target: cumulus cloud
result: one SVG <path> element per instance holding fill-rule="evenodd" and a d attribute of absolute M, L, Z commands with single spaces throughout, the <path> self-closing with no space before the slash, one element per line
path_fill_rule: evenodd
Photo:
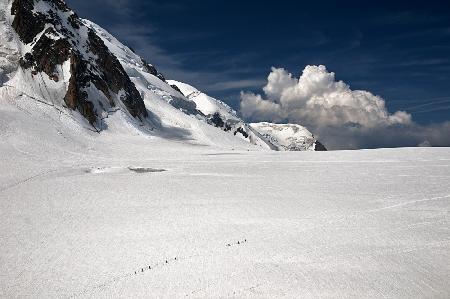
<path fill-rule="evenodd" d="M 301 124 L 309 128 L 331 148 L 338 149 L 344 149 L 403 146 L 416 146 L 420 144 L 443 145 L 450 145 L 450 123 L 428 126 L 421 126 L 413 122 L 411 115 L 404 111 L 389 113 L 382 98 L 367 91 L 353 90 L 346 83 L 336 80 L 334 73 L 327 70 L 325 66 L 306 66 L 302 74 L 298 79 L 284 69 L 280 68 L 273 68 L 263 89 L 265 96 L 242 91 L 240 109 L 243 116 L 255 121 L 270 121 L 277 122 L 286 121 Z"/>

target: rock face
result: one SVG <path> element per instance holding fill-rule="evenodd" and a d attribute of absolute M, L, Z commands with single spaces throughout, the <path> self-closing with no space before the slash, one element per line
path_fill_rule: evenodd
<path fill-rule="evenodd" d="M 320 142 L 318 141 L 316 141 L 315 147 L 315 151 L 327 151 L 326 147 Z"/>
<path fill-rule="evenodd" d="M 153 65 L 148 63 L 146 60 L 142 59 L 141 59 L 144 66 L 145 71 L 155 76 L 161 80 L 161 81 L 166 82 L 165 76 L 156 69 Z"/>
<path fill-rule="evenodd" d="M 182 94 L 183 94 L 182 91 L 175 85 L 173 84 L 169 86 L 173 87 L 172 88 Z"/>
<path fill-rule="evenodd" d="M 31 70 L 31 74 L 35 76 L 43 73 L 56 83 L 63 79 L 67 90 L 63 100 L 68 107 L 78 111 L 93 125 L 98 119 L 99 113 L 108 107 L 114 107 L 121 101 L 132 116 L 141 119 L 147 117 L 147 111 L 140 94 L 119 62 L 92 29 L 86 27 L 74 12 L 70 10 L 63 0 L 14 0 L 11 9 L 11 15 L 14 16 L 12 26 L 21 40 L 29 51 L 20 58 L 19 65 L 26 70 Z M 65 74 L 61 70 L 66 62 L 68 65 L 70 78 L 59 78 Z"/>
<path fill-rule="evenodd" d="M 37 34 L 43 31 L 45 26 L 46 20 L 46 16 L 41 13 L 35 13 L 32 11 L 34 8 L 34 0 L 15 0 L 12 4 L 11 10 L 11 14 L 16 16 L 13 21 L 12 26 L 16 31 L 19 36 L 24 43 L 31 43 Z"/>

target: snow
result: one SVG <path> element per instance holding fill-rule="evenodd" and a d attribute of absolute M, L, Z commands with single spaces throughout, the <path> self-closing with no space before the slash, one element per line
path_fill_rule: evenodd
<path fill-rule="evenodd" d="M 273 298 L 362 297 L 421 297 L 448 298 L 450 293 L 450 232 L 449 228 L 450 192 L 450 148 L 389 149 L 333 152 L 271 152 L 207 124 L 201 115 L 187 114 L 169 104 L 175 99 L 195 102 L 201 111 L 227 113 L 229 118 L 237 117 L 231 108 L 188 85 L 175 82 L 187 98 L 159 79 L 145 72 L 140 58 L 100 27 L 88 21 L 83 22 L 96 31 L 120 61 L 143 97 L 150 116 L 142 122 L 133 118 L 121 106 L 105 109 L 102 115 L 102 132 L 96 132 L 79 114 L 64 108 L 61 101 L 68 77 L 68 62 L 64 63 L 58 71 L 62 79 L 57 83 L 44 76 L 39 79 L 17 68 L 17 61 L 24 49 L 10 29 L 7 2 L 1 0 L 0 8 L 0 298 L 69 298 L 228 297 Z M 313 136 L 302 126 L 263 124 L 253 124 L 248 128 L 252 138 L 262 140 L 259 132 L 268 132 L 276 146 L 283 146 L 290 137 Z M 77 36 L 83 45 L 87 29 L 81 29 Z"/>
<path fill-rule="evenodd" d="M 311 140 L 308 136 L 287 136 L 281 141 L 275 142 L 276 138 L 266 131 L 262 132 L 258 131 L 259 126 L 250 127 L 226 104 L 205 94 L 188 84 L 170 80 L 166 83 L 146 72 L 144 62 L 141 58 L 104 29 L 94 23 L 87 20 L 82 20 L 84 25 L 77 31 L 71 30 L 80 51 L 84 53 L 86 59 L 92 58 L 89 53 L 85 53 L 81 50 L 86 44 L 87 28 L 93 29 L 109 49 L 118 59 L 140 93 L 151 116 L 139 123 L 120 113 L 124 117 L 122 125 L 127 126 L 131 123 L 147 131 L 154 131 L 152 135 L 156 135 L 168 137 L 183 135 L 185 139 L 202 144 L 216 145 L 225 144 L 229 147 L 238 146 L 250 148 L 254 145 L 262 149 L 289 149 L 288 140 L 294 139 Z M 40 73 L 36 76 L 32 74 L 30 70 L 23 70 L 19 68 L 5 85 L 13 87 L 28 97 L 60 109 L 64 107 L 64 97 L 66 93 L 70 76 L 70 62 L 66 61 L 55 74 L 60 80 L 56 83 L 46 74 Z M 109 129 L 104 120 L 116 109 L 110 106 L 109 101 L 96 87 L 92 86 L 86 89 L 90 99 L 98 99 L 94 102 L 95 108 L 101 119 L 95 125 L 94 130 L 100 130 Z M 217 128 L 211 128 L 205 116 L 210 116 L 216 112 L 220 113 L 221 117 L 232 129 L 227 136 Z M 14 34 L 10 34 L 11 39 L 15 41 L 16 53 L 24 53 L 29 50 L 19 50 L 23 45 Z M 65 27 L 72 28 L 66 24 L 67 18 L 72 12 L 63 12 L 57 11 L 64 23 Z M 47 11 L 49 3 L 42 2 L 34 8 L 39 11 Z M 82 119 L 77 111 L 71 111 L 73 118 L 79 119 L 85 127 L 89 125 Z M 115 102 L 122 111 L 128 111 L 117 99 Z M 172 88 L 169 84 L 175 84 L 180 88 L 183 94 Z M 5 23 L 3 28 L 10 28 L 9 24 Z M 0 9 L 6 17 L 6 10 Z"/>
<path fill-rule="evenodd" d="M 1 88 L 0 100 L 0 266 L 0 297 L 80 298 L 207 297 L 249 297 L 253 298 L 282 297 L 410 297 L 446 298 L 449 294 L 450 254 L 449 210 L 450 206 L 450 148 L 391 149 L 332 152 L 293 152 L 249 151 L 239 143 L 233 148 L 219 137 L 215 145 L 187 141 L 180 136 L 169 139 L 147 134 L 134 125 L 122 126 L 126 113 L 118 111 L 105 120 L 109 128 L 100 134 L 86 130 L 72 116 L 23 96 L 15 97 L 13 89 Z"/>
<path fill-rule="evenodd" d="M 8 4 L 4 1 L 0 1 L 0 84 L 2 84 L 10 79 L 11 73 L 14 73 L 16 71 L 18 63 L 18 52 L 16 44 L 14 42 L 14 35 L 10 26 L 7 26 L 9 20 L 9 16 L 6 12 Z"/>
<path fill-rule="evenodd" d="M 250 124 L 251 128 L 252 128 L 258 132 L 267 140 L 278 150 L 284 151 L 289 150 L 295 151 L 302 150 L 302 151 L 309 150 L 314 150 L 316 141 L 314 137 L 311 132 L 304 127 L 300 125 L 296 124 L 277 124 L 265 122 L 255 123 Z"/>
<path fill-rule="evenodd" d="M 64 98 L 66 93 L 70 76 L 70 65 L 69 61 L 64 62 L 55 73 L 59 78 L 58 82 L 52 81 L 46 73 L 31 74 L 31 70 L 18 69 L 17 56 L 24 55 L 30 45 L 23 45 L 11 27 L 12 18 L 9 12 L 10 3 L 3 0 L 0 4 L 0 63 L 2 69 L 0 75 L 0 95 L 4 94 L 4 100 L 12 101 L 22 109 L 32 114 L 36 113 L 33 107 L 29 107 L 31 102 L 38 102 L 51 106 L 50 111 L 54 110 L 65 114 L 82 127 L 95 131 L 102 130 L 111 130 L 105 134 L 123 133 L 121 132 L 144 134 L 148 138 L 173 138 L 200 145 L 223 145 L 227 148 L 239 147 L 247 149 L 255 147 L 236 137 L 207 124 L 205 119 L 195 108 L 194 103 L 186 98 L 167 84 L 151 74 L 145 72 L 143 63 L 138 56 L 100 27 L 86 20 L 82 20 L 88 26 L 96 31 L 111 51 L 116 55 L 141 94 L 150 115 L 147 119 L 140 121 L 130 116 L 121 101 L 115 101 L 118 107 L 111 107 L 107 98 L 96 88 L 92 85 L 85 90 L 91 99 L 95 99 L 94 104 L 100 119 L 93 128 L 79 113 L 65 108 Z M 73 41 L 84 54 L 86 59 L 92 58 L 90 53 L 84 53 L 88 31 L 87 27 L 82 26 L 79 30 L 73 31 Z M 64 27 L 71 28 L 66 22 L 71 11 L 66 12 L 56 11 L 63 19 Z M 35 6 L 36 10 L 45 11 L 49 3 L 41 3 Z M 195 110 L 189 115 L 179 109 L 189 110 L 192 104 Z M 172 105 L 174 100 L 178 101 L 178 109 Z M 9 94 L 14 94 L 14 101 Z M 42 116 L 47 119 L 47 112 Z M 39 106 L 38 115 L 42 112 Z M 119 91 L 118 98 L 122 95 Z"/>
<path fill-rule="evenodd" d="M 19 57 L 32 50 L 34 42 L 29 44 L 23 44 L 15 33 L 11 26 L 13 18 L 10 14 L 11 1 L 1 0 L 0 5 L 0 66 L 3 71 L 7 70 L 7 76 L 2 81 L 0 77 L 0 84 L 14 88 L 19 92 L 26 95 L 30 98 L 61 108 L 64 103 L 64 97 L 67 91 L 68 83 L 70 76 L 70 62 L 66 61 L 62 65 L 58 66 L 54 74 L 58 77 L 58 82 L 53 81 L 47 74 L 41 72 L 36 75 L 32 74 L 31 70 L 24 70 L 18 67 L 18 63 Z M 60 15 L 64 27 L 71 28 L 67 23 L 67 17 L 72 13 L 71 11 L 65 12 L 58 11 L 54 9 L 45 1 L 40 1 L 35 4 L 34 11 L 42 12 L 46 12 L 50 10 Z M 63 36 L 59 33 L 56 35 L 47 33 L 48 38 L 58 39 Z M 37 35 L 35 41 L 39 40 L 40 36 L 44 33 L 46 29 L 54 25 L 47 24 L 42 32 Z M 83 39 L 79 32 L 71 31 L 80 40 Z M 9 61 L 1 60 L 5 54 Z"/>
<path fill-rule="evenodd" d="M 217 112 L 221 114 L 226 120 L 242 121 L 237 117 L 237 113 L 230 107 L 228 105 L 221 101 L 211 97 L 204 93 L 198 90 L 194 87 L 188 84 L 173 80 L 168 80 L 167 82 L 172 85 L 176 85 L 182 92 L 187 98 L 195 102 L 198 109 L 206 115 L 211 115 Z"/>
<path fill-rule="evenodd" d="M 96 34 L 100 37 L 108 48 L 118 59 L 127 73 L 131 77 L 138 77 L 143 78 L 154 88 L 164 92 L 168 95 L 176 97 L 184 97 L 180 93 L 175 90 L 166 83 L 162 81 L 158 78 L 146 72 L 141 57 L 136 54 L 129 48 L 118 40 L 106 30 L 98 25 L 88 20 L 82 19 L 83 24 L 89 28 L 93 29 Z"/>
<path fill-rule="evenodd" d="M 175 90 L 167 83 L 162 81 L 158 78 L 146 72 L 141 58 L 104 29 L 92 22 L 87 20 L 83 20 L 84 24 L 95 31 L 109 49 L 119 60 L 125 70 L 140 93 L 151 116 L 146 121 L 150 123 L 148 127 L 152 128 L 155 132 L 146 132 L 146 134 L 156 135 L 171 139 L 172 138 L 181 139 L 193 143 L 213 145 L 215 144 L 224 145 L 229 148 L 235 146 L 243 148 L 253 148 L 254 146 L 242 140 L 224 132 L 207 124 L 206 120 L 203 116 L 192 113 L 190 114 L 174 107 L 173 102 L 178 100 L 186 103 L 187 111 L 191 101 Z M 116 128 L 122 125 L 119 120 L 115 126 Z"/>
<path fill-rule="evenodd" d="M 197 109 L 206 115 L 212 115 L 218 112 L 222 119 L 230 125 L 232 129 L 231 132 L 237 132 L 235 135 L 240 138 L 258 146 L 264 149 L 282 151 L 296 151 L 315 150 L 316 140 L 312 133 L 306 128 L 300 125 L 294 124 L 277 124 L 265 122 L 248 124 L 238 117 L 236 111 L 223 102 L 207 95 L 194 87 L 188 84 L 173 80 L 168 80 L 169 84 L 177 86 L 186 97 L 196 103 Z M 240 127 L 248 135 L 243 137 L 242 133 L 235 131 Z"/>
<path fill-rule="evenodd" d="M 162 81 L 158 78 L 146 72 L 142 59 L 129 48 L 119 41 L 106 30 L 98 25 L 88 20 L 83 20 L 84 24 L 95 31 L 109 49 L 118 59 L 140 93 L 148 110 L 151 115 L 148 121 L 155 130 L 154 134 L 168 138 L 183 136 L 184 139 L 199 143 L 227 147 L 239 147 L 247 149 L 262 149 L 269 150 L 274 147 L 262 139 L 259 133 L 255 132 L 236 116 L 236 112 L 226 104 L 199 91 L 191 85 L 172 80 Z M 223 118 L 233 124 L 236 128 L 241 127 L 245 128 L 250 138 L 245 138 L 240 134 L 224 133 L 221 129 L 215 128 L 208 124 L 205 115 L 210 115 L 218 111 Z M 177 85 L 184 94 L 181 94 L 169 85 Z M 192 105 L 195 110 L 191 109 Z"/>

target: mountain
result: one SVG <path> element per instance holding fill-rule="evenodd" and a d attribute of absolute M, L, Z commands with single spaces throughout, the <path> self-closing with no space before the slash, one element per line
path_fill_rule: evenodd
<path fill-rule="evenodd" d="M 55 105 L 64 105 L 79 112 L 94 126 L 100 124 L 102 112 L 114 107 L 123 105 L 132 116 L 144 120 L 148 115 L 142 97 L 117 59 L 108 49 L 97 35 L 83 24 L 76 14 L 62 1 L 58 0 L 45 1 L 23 0 L 14 0 L 11 5 L 12 27 L 18 35 L 20 56 L 18 63 L 20 67 L 19 73 L 15 79 L 17 83 L 28 82 L 27 86 L 20 86 L 30 95 L 50 101 Z"/>
<path fill-rule="evenodd" d="M 285 152 L 265 150 L 261 147 L 287 149 L 313 143 L 312 134 L 297 125 L 247 124 L 226 105 L 204 95 L 187 94 L 184 86 L 171 85 L 159 71 L 95 24 L 78 18 L 60 1 L 0 1 L 0 298 L 330 298 L 449 298 L 450 265 L 444 261 L 450 259 L 449 201 L 450 148 L 414 148 L 318 152 Z M 18 13 L 23 15 L 14 25 L 18 29 L 33 21 L 52 18 L 41 31 L 33 26 L 32 42 L 22 40 L 12 25 Z M 253 135 L 260 145 L 253 145 L 238 128 Z M 65 21 L 66 17 L 76 20 L 77 30 Z M 113 68 L 116 74 L 104 74 Z M 235 126 L 227 130 L 232 119 Z M 15 15 L 10 13 L 15 2 Z"/>
<path fill-rule="evenodd" d="M 80 19 L 63 1 L 51 0 L 42 1 L 24 0 L 0 0 L 0 104 L 4 110 L 14 108 L 14 117 L 18 120 L 25 115 L 32 115 L 21 122 L 22 129 L 12 128 L 10 124 L 4 124 L 11 130 L 25 131 L 32 127 L 32 123 L 25 130 L 25 123 L 35 119 L 46 120 L 53 126 L 58 127 L 58 132 L 79 132 L 74 138 L 80 142 L 79 137 L 88 137 L 91 131 L 118 135 L 114 142 L 121 142 L 119 135 L 138 134 L 147 138 L 154 138 L 227 148 L 236 148 L 249 149 L 253 146 L 208 124 L 204 115 L 195 108 L 195 104 L 165 82 L 162 74 L 105 31 L 91 22 Z"/>
<path fill-rule="evenodd" d="M 239 117 L 236 112 L 223 102 L 213 98 L 187 84 L 171 80 L 166 80 L 164 75 L 104 29 L 90 21 L 79 18 L 62 0 L 1 0 L 0 13 L 0 95 L 5 98 L 25 98 L 53 108 L 60 113 L 67 113 L 86 129 L 101 132 L 108 129 L 132 126 L 144 134 L 166 138 L 177 138 L 196 143 L 228 147 L 251 147 L 276 150 L 313 150 L 322 148 L 309 131 L 298 125 L 271 125 L 275 130 L 267 130 L 267 126 L 260 124 L 248 124 Z M 113 126 L 110 122 L 113 115 L 119 118 Z M 281 127 L 284 133 L 279 135 Z"/>
<path fill-rule="evenodd" d="M 188 99 L 194 101 L 198 110 L 202 112 L 213 124 L 242 138 L 247 140 L 253 144 L 279 151 L 303 151 L 307 150 L 326 151 L 326 149 L 305 127 L 295 124 L 276 124 L 264 122 L 262 123 L 254 123 L 248 124 L 243 121 L 232 108 L 222 101 L 209 96 L 188 84 L 169 79 L 167 82 L 185 95 Z"/>
<path fill-rule="evenodd" d="M 313 134 L 304 127 L 296 124 L 276 124 L 264 122 L 260 123 L 253 123 L 249 125 L 257 131 L 280 151 L 304 151 L 309 150 L 322 151 L 326 150 L 322 144 L 314 138 Z"/>
<path fill-rule="evenodd" d="M 180 91 L 184 96 L 195 104 L 198 110 L 204 114 L 208 123 L 243 140 L 266 149 L 274 149 L 270 143 L 241 119 L 237 115 L 236 111 L 235 111 L 225 103 L 221 101 L 211 97 L 188 84 L 173 80 L 168 80 L 168 83 L 176 89 Z"/>

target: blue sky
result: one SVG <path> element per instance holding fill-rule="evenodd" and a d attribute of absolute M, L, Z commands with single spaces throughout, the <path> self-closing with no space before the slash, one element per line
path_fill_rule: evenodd
<path fill-rule="evenodd" d="M 95 0 L 68 0 L 69 5 L 81 16 L 92 20 L 109 30 L 158 67 L 167 77 L 188 82 L 216 97 L 224 99 L 234 107 L 238 108 L 240 90 L 252 90 L 256 92 L 263 86 L 272 66 L 283 67 L 298 76 L 307 64 L 323 64 L 354 89 L 364 89 L 381 96 L 386 100 L 389 110 L 405 110 L 413 114 L 415 121 L 422 123 L 436 122 L 450 119 L 450 1 L 440 1 L 328 1 L 271 1 L 266 3 L 259 1 L 158 1 L 118 0 L 113 1 Z"/>
<path fill-rule="evenodd" d="M 99 24 L 128 45 L 154 65 L 168 78 L 190 83 L 210 95 L 223 100 L 239 111 L 240 91 L 249 91 L 260 94 L 272 67 L 285 68 L 298 79 L 306 65 L 325 65 L 330 72 L 336 73 L 336 78 L 350 85 L 352 89 L 366 90 L 385 99 L 388 112 L 403 110 L 411 114 L 415 123 L 424 126 L 450 121 L 450 1 L 269 1 L 176 1 L 104 0 L 67 0 L 68 4 L 82 17 L 87 18 Z"/>

